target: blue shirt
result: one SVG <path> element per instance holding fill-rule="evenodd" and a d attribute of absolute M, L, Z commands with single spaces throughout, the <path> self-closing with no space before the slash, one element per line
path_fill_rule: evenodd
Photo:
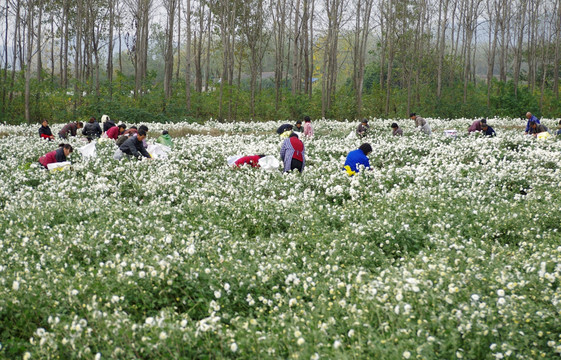
<path fill-rule="evenodd" d="M 364 154 L 362 150 L 358 149 L 350 152 L 349 153 L 346 159 L 344 166 L 348 165 L 351 169 L 353 171 L 357 172 L 359 171 L 358 167 L 363 164 L 365 168 L 369 168 L 370 166 L 368 157 Z"/>
<path fill-rule="evenodd" d="M 525 132 L 528 133 L 530 128 L 530 122 L 534 121 L 535 122 L 538 124 L 540 124 L 540 122 L 538 118 L 533 115 L 532 115 L 530 119 L 529 118 L 527 123 Z"/>

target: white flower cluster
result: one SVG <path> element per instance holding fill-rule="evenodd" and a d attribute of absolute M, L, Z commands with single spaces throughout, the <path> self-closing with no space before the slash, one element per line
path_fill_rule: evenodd
<path fill-rule="evenodd" d="M 554 137 L 543 141 L 523 135 L 525 121 L 500 118 L 487 120 L 499 136 L 490 139 L 466 132 L 473 119 L 427 119 L 434 132 L 430 137 L 414 133 L 411 119 L 370 119 L 370 134 L 364 139 L 348 137 L 358 124 L 325 120 L 313 121 L 315 138 L 305 139 L 306 167 L 302 174 L 285 174 L 246 167 L 233 169 L 225 164 L 228 155 L 278 154 L 281 142 L 275 132 L 280 122 L 250 123 L 150 124 L 151 135 L 165 129 L 174 135 L 174 149 L 166 160 L 117 162 L 111 158 L 116 146 L 109 142 L 98 145 L 97 158 L 86 161 L 76 152 L 71 155 L 72 170 L 52 173 L 35 166 L 39 156 L 55 149 L 58 143 L 39 140 L 36 127 L 1 125 L 0 132 L 11 134 L 0 139 L 0 307 L 2 322 L 11 326 L 0 347 L 0 356 L 32 358 L 73 357 L 96 358 L 199 358 L 203 357 L 296 358 L 551 358 L 561 355 L 561 241 L 561 142 Z M 372 144 L 371 169 L 350 177 L 341 169 L 346 155 L 364 142 Z M 406 135 L 391 137 L 390 123 L 398 121 Z M 458 138 L 447 137 L 443 130 L 458 129 Z M 70 139 L 72 145 L 82 146 L 82 139 Z M 541 119 L 552 129 L 556 121 Z"/>

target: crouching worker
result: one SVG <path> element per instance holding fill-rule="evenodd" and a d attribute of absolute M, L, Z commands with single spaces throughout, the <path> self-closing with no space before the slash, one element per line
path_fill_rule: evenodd
<path fill-rule="evenodd" d="M 150 154 L 148 153 L 146 149 L 143 145 L 143 141 L 146 137 L 146 133 L 143 129 L 137 131 L 137 136 L 133 136 L 126 140 L 116 151 L 114 155 L 114 159 L 119 160 L 123 159 L 123 155 L 127 155 L 129 157 L 133 156 L 138 159 L 142 156 L 147 158 L 151 158 Z"/>
<path fill-rule="evenodd" d="M 157 142 L 170 148 L 173 148 L 173 142 L 167 130 L 162 131 L 162 135 L 158 137 Z"/>
<path fill-rule="evenodd" d="M 48 169 L 48 164 L 67 161 L 67 157 L 73 152 L 73 147 L 69 144 L 60 144 L 58 149 L 50 152 L 44 155 L 39 158 L 39 163 L 46 169 Z"/>
<path fill-rule="evenodd" d="M 351 176 L 360 171 L 360 165 L 363 165 L 365 169 L 369 169 L 370 165 L 369 160 L 367 156 L 372 152 L 372 146 L 368 143 L 364 143 L 356 150 L 352 151 L 348 154 L 343 168 L 347 171 L 348 175 Z"/>
<path fill-rule="evenodd" d="M 234 165 L 236 166 L 234 167 L 240 167 L 243 165 L 252 165 L 250 166 L 256 168 L 260 167 L 259 163 L 259 159 L 265 156 L 266 155 L 253 155 L 251 156 L 246 156 L 242 157 L 235 161 Z"/>
<path fill-rule="evenodd" d="M 298 138 L 298 135 L 292 132 L 288 138 L 283 141 L 280 152 L 280 156 L 283 161 L 284 167 L 284 172 L 288 172 L 292 170 L 297 169 L 300 173 L 303 171 L 305 164 L 305 151 L 303 142 Z"/>

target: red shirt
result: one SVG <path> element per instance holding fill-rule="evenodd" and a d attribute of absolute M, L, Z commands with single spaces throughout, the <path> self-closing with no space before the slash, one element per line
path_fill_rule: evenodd
<path fill-rule="evenodd" d="M 234 162 L 237 167 L 243 166 L 241 165 L 247 164 L 251 165 L 253 167 L 259 167 L 258 160 L 259 162 L 260 156 L 258 155 L 254 155 L 252 156 L 248 156 L 242 157 Z"/>
<path fill-rule="evenodd" d="M 110 128 L 106 133 L 109 139 L 110 138 L 116 140 L 120 134 L 120 129 L 118 126 L 114 126 Z"/>

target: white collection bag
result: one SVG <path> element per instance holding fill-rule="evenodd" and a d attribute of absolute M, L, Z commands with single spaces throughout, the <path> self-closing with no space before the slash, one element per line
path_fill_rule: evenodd
<path fill-rule="evenodd" d="M 148 153 L 153 157 L 151 158 L 160 159 L 164 159 L 168 157 L 168 153 L 172 150 L 170 148 L 164 145 L 160 144 L 149 144 L 147 148 Z"/>
<path fill-rule="evenodd" d="M 226 160 L 229 166 L 234 166 L 236 161 L 242 157 L 243 156 L 238 155 L 234 155 L 234 156 L 227 157 L 227 159 Z"/>
<path fill-rule="evenodd" d="M 260 158 L 258 162 L 261 168 L 267 171 L 270 171 L 277 170 L 280 164 L 279 160 L 274 156 L 272 155 L 267 155 L 267 156 Z"/>
<path fill-rule="evenodd" d="M 79 148 L 78 150 L 80 153 L 85 159 L 94 158 L 97 156 L 96 151 L 96 143 L 93 141 L 88 144 L 84 146 Z"/>
<path fill-rule="evenodd" d="M 59 162 L 47 164 L 47 166 L 48 170 L 52 172 L 57 171 L 61 171 L 65 169 L 70 167 L 71 163 L 68 161 L 64 161 L 66 162 Z"/>

